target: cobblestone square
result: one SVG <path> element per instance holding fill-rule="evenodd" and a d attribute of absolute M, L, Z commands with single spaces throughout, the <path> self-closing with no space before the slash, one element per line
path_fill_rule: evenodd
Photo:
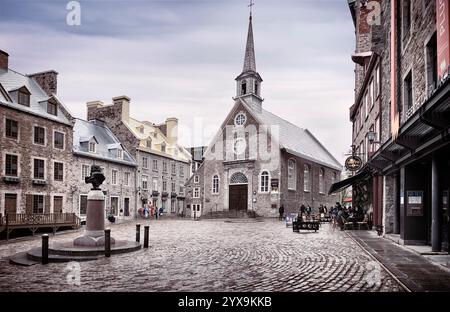
<path fill-rule="evenodd" d="M 297 291 L 301 292 L 320 291 L 403 291 L 401 287 L 385 270 L 375 271 L 376 263 L 344 232 L 333 229 L 325 223 L 317 233 L 309 232 L 293 233 L 292 228 L 286 228 L 283 222 L 267 219 L 261 222 L 226 222 L 222 220 L 207 220 L 197 221 L 177 219 L 150 221 L 150 248 L 88 262 L 80 262 L 80 285 L 75 285 L 69 277 L 74 275 L 67 263 L 51 263 L 44 266 L 39 264 L 29 267 L 21 267 L 9 264 L 8 256 L 40 245 L 39 237 L 0 245 L 0 291 L 271 291 Z M 135 240 L 135 222 L 112 225 L 112 236 L 121 239 Z M 50 236 L 50 242 L 69 240 L 79 236 L 81 232 Z"/>

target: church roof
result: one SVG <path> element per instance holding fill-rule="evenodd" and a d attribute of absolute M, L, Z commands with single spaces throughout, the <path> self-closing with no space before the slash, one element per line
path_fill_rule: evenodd
<path fill-rule="evenodd" d="M 255 50 L 254 49 L 253 27 L 252 26 L 252 17 L 250 14 L 249 22 L 247 39 L 245 55 L 243 70 L 243 72 L 250 71 L 256 72 Z"/>
<path fill-rule="evenodd" d="M 262 124 L 267 126 L 278 125 L 279 127 L 279 144 L 281 149 L 285 148 L 287 152 L 292 154 L 332 168 L 338 170 L 342 170 L 342 166 L 332 155 L 314 136 L 309 130 L 301 128 L 266 110 L 256 106 L 247 104 L 244 99 L 240 99 L 242 103 L 253 116 L 256 119 Z"/>

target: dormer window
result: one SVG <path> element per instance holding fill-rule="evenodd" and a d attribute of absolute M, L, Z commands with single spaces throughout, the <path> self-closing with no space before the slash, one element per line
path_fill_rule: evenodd
<path fill-rule="evenodd" d="M 52 115 L 57 116 L 57 105 L 56 103 L 52 101 L 48 101 L 47 104 L 47 113 L 51 114 Z"/>
<path fill-rule="evenodd" d="M 241 95 L 245 95 L 247 92 L 247 85 L 245 81 L 244 80 L 241 84 Z"/>
<path fill-rule="evenodd" d="M 89 152 L 94 153 L 96 153 L 96 143 L 94 142 L 89 142 Z"/>
<path fill-rule="evenodd" d="M 152 143 L 151 139 L 147 139 L 146 144 L 147 148 L 151 148 L 151 143 Z"/>
<path fill-rule="evenodd" d="M 161 150 L 162 152 L 166 152 L 166 145 L 167 144 L 163 143 L 161 145 Z"/>
<path fill-rule="evenodd" d="M 123 153 L 122 149 L 117 149 L 117 158 L 122 159 L 123 155 Z"/>
<path fill-rule="evenodd" d="M 20 90 L 18 93 L 18 103 L 22 105 L 29 106 L 30 104 L 30 94 L 23 90 Z"/>

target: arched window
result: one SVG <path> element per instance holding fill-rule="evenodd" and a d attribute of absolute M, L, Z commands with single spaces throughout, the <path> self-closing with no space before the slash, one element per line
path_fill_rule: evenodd
<path fill-rule="evenodd" d="M 320 168 L 319 173 L 319 192 L 321 193 L 325 193 L 325 186 L 324 179 L 325 173 L 323 168 Z"/>
<path fill-rule="evenodd" d="M 304 167 L 304 191 L 306 192 L 310 191 L 310 168 L 309 166 L 305 164 Z"/>
<path fill-rule="evenodd" d="M 289 159 L 288 162 L 288 189 L 292 190 L 296 190 L 296 164 L 295 160 L 291 159 Z"/>
<path fill-rule="evenodd" d="M 267 171 L 263 171 L 261 174 L 260 179 L 260 192 L 265 192 L 263 193 L 269 192 L 269 173 Z"/>
<path fill-rule="evenodd" d="M 247 94 L 247 85 L 246 81 L 243 81 L 241 84 L 241 95 L 243 95 Z"/>
<path fill-rule="evenodd" d="M 218 194 L 219 192 L 219 179 L 218 175 L 214 175 L 212 179 L 212 193 L 214 194 Z"/>
<path fill-rule="evenodd" d="M 239 172 L 232 174 L 230 181 L 230 184 L 247 184 L 248 182 L 247 178 L 246 177 L 243 173 Z"/>

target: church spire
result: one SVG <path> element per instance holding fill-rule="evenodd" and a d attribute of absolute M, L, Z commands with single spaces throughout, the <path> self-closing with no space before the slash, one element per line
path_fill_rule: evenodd
<path fill-rule="evenodd" d="M 248 31 L 246 47 L 244 62 L 243 72 L 249 71 L 253 71 L 256 72 L 256 63 L 255 58 L 254 43 L 253 34 L 252 19 L 252 15 L 250 11 L 250 13 Z"/>
<path fill-rule="evenodd" d="M 260 110 L 263 99 L 261 97 L 261 84 L 263 80 L 260 75 L 256 72 L 256 68 L 255 53 L 253 32 L 252 19 L 252 13 L 251 9 L 254 3 L 250 0 L 250 11 L 249 22 L 246 46 L 243 70 L 241 74 L 235 79 L 237 83 L 237 89 L 236 98 L 241 98 L 245 100 L 248 104 L 256 107 Z"/>

